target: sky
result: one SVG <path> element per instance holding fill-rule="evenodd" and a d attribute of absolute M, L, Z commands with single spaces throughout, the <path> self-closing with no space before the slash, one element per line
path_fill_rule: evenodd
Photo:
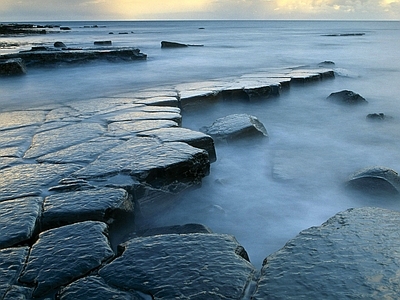
<path fill-rule="evenodd" d="M 155 20 L 210 19 L 316 19 L 372 20 L 400 20 L 400 0 L 66 0 L 0 0 L 0 22 L 37 21 L 109 20 Z"/>

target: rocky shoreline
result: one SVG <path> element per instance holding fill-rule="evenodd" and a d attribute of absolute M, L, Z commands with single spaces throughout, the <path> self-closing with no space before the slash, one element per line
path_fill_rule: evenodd
<path fill-rule="evenodd" d="M 395 249 L 398 245 L 398 213 L 376 208 L 353 209 L 339 214 L 320 226 L 306 230 L 276 253 L 266 257 L 261 272 L 252 265 L 245 250 L 232 236 L 215 233 L 199 224 L 161 228 L 139 228 L 138 220 L 155 215 L 168 208 L 183 191 L 198 187 L 210 171 L 210 164 L 217 159 L 214 144 L 216 138 L 231 139 L 249 135 L 267 138 L 267 132 L 254 117 L 239 115 L 216 121 L 214 128 L 206 128 L 204 133 L 182 128 L 182 110 L 195 110 L 197 106 L 238 99 L 242 101 L 260 101 L 279 96 L 281 90 L 296 84 L 305 84 L 335 77 L 332 69 L 304 67 L 282 70 L 276 74 L 265 73 L 249 74 L 240 78 L 231 78 L 165 88 L 160 88 L 59 105 L 40 107 L 29 110 L 0 113 L 0 209 L 2 216 L 0 223 L 0 299 L 167 299 L 284 299 L 313 298 L 394 297 L 399 281 L 395 269 L 400 261 Z M 351 255 L 352 265 L 344 264 L 342 259 Z M 371 263 L 365 264 L 366 256 Z"/>

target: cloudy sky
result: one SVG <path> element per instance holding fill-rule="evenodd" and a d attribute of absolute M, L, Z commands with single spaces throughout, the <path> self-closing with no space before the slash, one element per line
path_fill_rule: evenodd
<path fill-rule="evenodd" d="M 0 22 L 13 21 L 51 21 L 82 20 L 137 20 L 192 19 L 345 19 L 400 20 L 400 0 L 0 0 Z"/>

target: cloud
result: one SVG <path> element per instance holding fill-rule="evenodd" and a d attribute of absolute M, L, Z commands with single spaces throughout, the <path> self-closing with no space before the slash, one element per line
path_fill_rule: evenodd
<path fill-rule="evenodd" d="M 154 0 L 30 0 L 2 0 L 0 15 L 1 20 L 27 21 L 44 20 L 105 20 L 124 19 L 128 20 L 147 19 L 387 19 L 387 18 L 400 20 L 400 0 L 172 0 L 166 1 Z"/>

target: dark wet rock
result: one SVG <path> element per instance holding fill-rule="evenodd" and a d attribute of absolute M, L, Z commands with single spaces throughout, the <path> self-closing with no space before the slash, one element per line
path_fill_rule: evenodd
<path fill-rule="evenodd" d="M 178 123 L 172 120 L 143 120 L 134 122 L 130 121 L 114 122 L 108 125 L 108 135 L 119 137 L 125 137 L 129 138 L 134 136 L 141 132 L 148 131 L 161 128 L 165 128 L 178 127 Z"/>
<path fill-rule="evenodd" d="M 371 113 L 366 116 L 367 120 L 372 121 L 381 121 L 390 119 L 393 117 L 388 116 L 383 113 Z"/>
<path fill-rule="evenodd" d="M 184 142 L 194 147 L 206 150 L 209 155 L 210 162 L 216 162 L 216 153 L 213 140 L 210 136 L 205 134 L 201 132 L 195 131 L 188 129 L 179 127 L 177 128 L 162 128 L 148 131 L 141 133 L 141 136 L 149 136 L 154 137 L 162 141 L 163 143 L 168 142 Z"/>
<path fill-rule="evenodd" d="M 337 103 L 348 104 L 364 104 L 368 103 L 367 100 L 358 94 L 352 91 L 346 90 L 342 90 L 342 91 L 331 93 L 327 98 L 327 99 Z"/>
<path fill-rule="evenodd" d="M 28 197 L 0 202 L 0 248 L 4 248 L 20 244 L 29 241 L 36 233 L 42 210 L 43 199 L 40 197 Z"/>
<path fill-rule="evenodd" d="M 61 25 L 60 30 L 68 31 L 72 29 L 70 27 L 62 26 Z"/>
<path fill-rule="evenodd" d="M 79 166 L 73 164 L 69 165 L 36 164 L 35 164 L 22 164 L 0 170 L 0 203 L 1 201 L 30 196 L 36 196 L 40 195 L 50 186 L 56 183 L 63 178 L 68 177 L 73 172 L 77 170 Z"/>
<path fill-rule="evenodd" d="M 11 286 L 4 297 L 3 300 L 31 300 L 32 298 L 33 289 L 28 287 L 13 285 L 15 286 Z"/>
<path fill-rule="evenodd" d="M 335 37 L 340 37 L 357 36 L 363 36 L 366 34 L 364 33 L 339 33 L 335 34 L 327 34 L 322 36 Z"/>
<path fill-rule="evenodd" d="M 56 48 L 66 48 L 67 47 L 63 42 L 59 41 L 55 42 L 53 46 Z"/>
<path fill-rule="evenodd" d="M 106 40 L 108 41 L 96 41 L 95 40 L 94 45 L 105 46 L 110 46 L 112 45 L 112 41 Z"/>
<path fill-rule="evenodd" d="M 348 181 L 347 186 L 355 189 L 364 192 L 375 195 L 385 195 L 383 194 L 393 195 L 398 194 L 400 190 L 400 178 L 397 172 L 391 169 L 383 167 L 369 167 L 356 172 L 350 176 Z"/>
<path fill-rule="evenodd" d="M 170 184 L 175 181 L 192 182 L 200 182 L 203 177 L 208 175 L 210 164 L 207 151 L 193 147 L 185 143 L 177 142 L 163 143 L 153 138 L 141 137 L 137 137 L 129 140 L 116 147 L 113 148 L 100 155 L 95 161 L 73 174 L 74 177 L 85 179 L 92 178 L 102 178 L 120 174 L 128 174 L 141 182 L 146 182 L 154 186 L 162 186 Z"/>
<path fill-rule="evenodd" d="M 256 117 L 245 114 L 234 114 L 228 116 L 217 119 L 212 125 L 201 128 L 201 131 L 211 136 L 216 139 L 223 140 L 232 140 L 241 138 L 258 136 L 261 137 L 268 137 L 268 134 L 264 126 Z"/>
<path fill-rule="evenodd" d="M 0 55 L 0 59 L 13 59 L 18 58 L 23 60 L 27 66 L 50 65 L 78 63 L 96 60 L 118 61 L 120 60 L 124 61 L 143 60 L 147 60 L 147 55 L 140 52 L 139 49 L 130 47 L 106 49 L 90 48 L 84 49 L 62 48 L 64 49 L 56 48 L 50 48 L 40 46 L 42 47 L 32 47 L 32 49 L 28 51 L 23 51 L 16 53 Z"/>
<path fill-rule="evenodd" d="M 88 272 L 97 268 L 106 261 L 112 258 L 114 254 L 110 247 L 106 234 L 107 228 L 106 223 L 87 221 L 50 230 L 41 233 L 37 242 L 33 245 L 25 268 L 20 278 L 20 282 L 36 287 L 33 294 L 36 297 L 42 296 L 87 274 Z"/>
<path fill-rule="evenodd" d="M 60 193 L 51 195 L 44 199 L 42 224 L 43 228 L 51 228 L 84 221 L 102 221 L 111 224 L 118 214 L 132 212 L 133 208 L 132 199 L 124 189 L 102 188 L 98 188 L 81 191 Z"/>
<path fill-rule="evenodd" d="M 60 300 L 107 300 L 111 299 L 128 300 L 144 300 L 140 295 L 133 291 L 122 291 L 115 288 L 111 287 L 105 283 L 103 279 L 97 276 L 90 276 L 78 280 L 75 282 L 62 289 L 60 293 Z"/>
<path fill-rule="evenodd" d="M 12 285 L 18 284 L 18 280 L 20 273 L 21 273 L 29 251 L 29 247 L 21 247 L 19 248 L 12 248 L 4 249 L 0 250 L 0 299 L 5 299 L 3 298 L 9 290 Z"/>
<path fill-rule="evenodd" d="M 320 62 L 318 65 L 318 66 L 323 67 L 330 67 L 335 66 L 335 63 L 332 61 L 322 61 L 324 62 Z"/>
<path fill-rule="evenodd" d="M 4 60 L 0 59 L 0 76 L 4 76 L 21 75 L 26 74 L 27 70 L 24 61 L 20 58 L 13 58 L 11 59 L 6 59 Z"/>
<path fill-rule="evenodd" d="M 204 233 L 202 234 L 212 233 L 211 229 L 201 224 L 186 224 L 184 225 L 177 225 L 162 227 L 161 227 L 139 230 L 136 234 L 141 237 L 170 234 L 183 234 Z"/>
<path fill-rule="evenodd" d="M 15 285 L 10 287 L 2 300 L 31 300 L 32 298 L 33 289 L 31 288 L 20 286 Z"/>
<path fill-rule="evenodd" d="M 161 48 L 184 48 L 189 46 L 186 44 L 176 42 L 162 41 L 161 44 Z"/>
<path fill-rule="evenodd" d="M 100 154 L 122 143 L 120 140 L 100 137 L 92 140 L 68 147 L 64 149 L 57 151 L 38 157 L 37 161 L 41 163 L 45 162 L 48 163 L 60 163 L 64 164 L 69 163 L 89 163 L 96 159 Z"/>
<path fill-rule="evenodd" d="M 36 158 L 40 156 L 64 149 L 70 146 L 84 142 L 100 136 L 105 132 L 105 128 L 96 123 L 78 123 L 47 131 L 37 133 L 33 138 L 31 146 L 25 154 L 23 158 Z"/>
<path fill-rule="evenodd" d="M 47 32 L 43 27 L 33 24 L 23 24 L 13 23 L 11 24 L 0 24 L 0 34 L 3 35 L 31 35 L 42 34 L 46 34 Z"/>
<path fill-rule="evenodd" d="M 242 257 L 238 255 L 236 251 L 240 246 L 232 236 L 213 234 L 169 234 L 133 239 L 123 245 L 124 251 L 122 255 L 99 271 L 99 275 L 110 285 L 122 290 L 136 290 L 149 294 L 155 299 L 241 299 L 253 278 L 255 271 L 254 267 Z"/>
<path fill-rule="evenodd" d="M 265 260 L 257 290 L 252 299 L 387 299 L 398 299 L 398 287 L 400 283 L 398 272 L 400 261 L 399 251 L 394 250 L 400 247 L 399 231 L 400 223 L 400 213 L 379 208 L 358 208 L 339 213 L 320 226 L 311 228 L 303 231 L 295 238 L 287 243 L 282 249 L 269 256 Z"/>

